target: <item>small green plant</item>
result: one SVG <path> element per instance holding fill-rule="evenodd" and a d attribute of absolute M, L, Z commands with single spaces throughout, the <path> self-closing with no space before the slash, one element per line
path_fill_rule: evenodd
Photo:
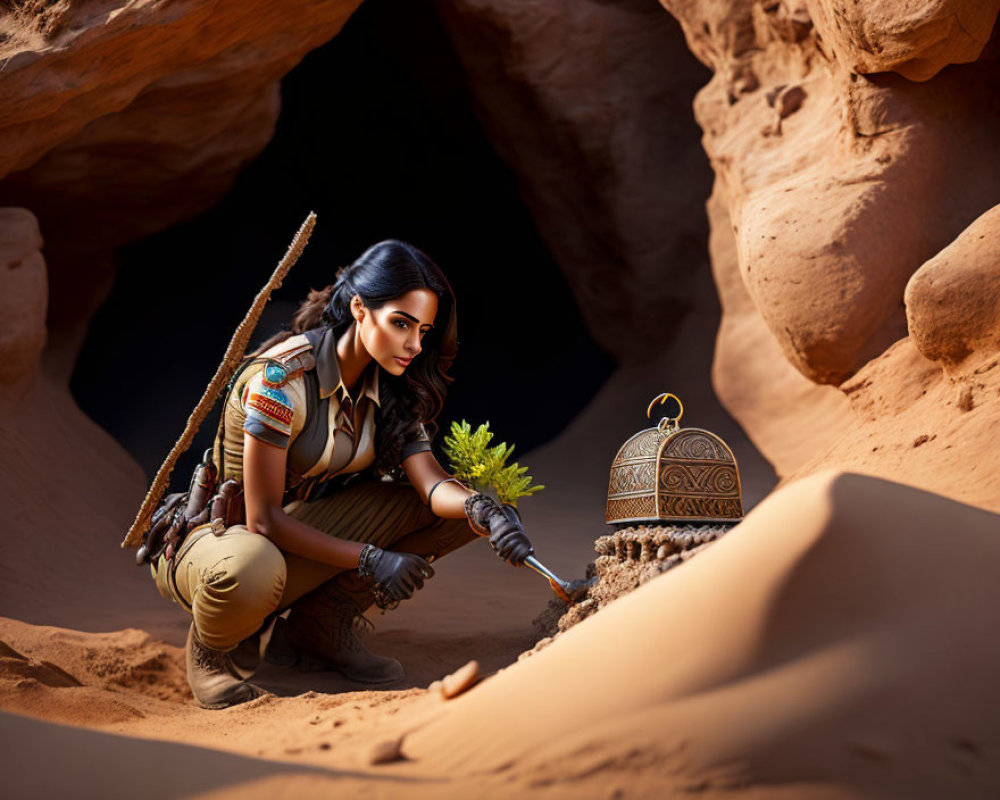
<path fill-rule="evenodd" d="M 527 467 L 520 466 L 515 462 L 508 465 L 507 461 L 515 447 L 504 443 L 490 447 L 493 436 L 488 422 L 482 424 L 473 432 L 469 423 L 464 420 L 460 423 L 452 421 L 450 433 L 444 437 L 443 451 L 450 460 L 454 476 L 472 485 L 475 490 L 494 496 L 499 502 L 516 506 L 519 498 L 533 494 L 543 489 L 542 485 L 531 486 L 532 478 L 527 474 Z"/>

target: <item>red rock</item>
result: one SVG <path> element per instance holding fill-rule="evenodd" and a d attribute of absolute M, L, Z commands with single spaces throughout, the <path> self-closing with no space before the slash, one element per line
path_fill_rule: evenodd
<path fill-rule="evenodd" d="M 206 91 L 231 108 L 254 93 L 246 89 L 273 82 L 290 69 L 307 52 L 334 36 L 359 4 L 359 0 L 340 0 L 319 5 L 302 1 L 281 3 L 195 0 L 169 4 L 76 0 L 52 5 L 37 17 L 34 10 L 6 15 L 0 26 L 4 37 L 0 57 L 5 60 L 0 86 L 0 136 L 4 143 L 0 156 L 0 176 L 30 167 L 43 156 L 74 138 L 92 121 L 124 110 L 149 92 L 168 90 L 194 97 Z M 177 119 L 169 124 L 178 141 L 190 142 L 200 123 L 194 119 Z M 132 137 L 139 143 L 148 135 L 161 142 L 169 138 L 165 131 L 133 130 Z"/>
<path fill-rule="evenodd" d="M 648 360 L 676 335 L 679 322 L 691 308 L 715 310 L 702 244 L 706 232 L 702 206 L 711 184 L 688 101 L 706 80 L 706 73 L 687 52 L 675 21 L 644 0 L 525 3 L 515 0 L 461 0 L 437 5 L 469 79 L 478 114 L 496 150 L 518 174 L 520 189 L 542 236 L 567 279 L 589 329 L 601 346 L 621 361 Z"/>
<path fill-rule="evenodd" d="M 913 343 L 926 358 L 953 366 L 976 354 L 987 358 L 996 357 L 1000 348 L 1000 206 L 996 206 L 978 218 L 949 245 L 919 268 L 908 282 L 905 295 L 908 325 Z"/>
<path fill-rule="evenodd" d="M 903 0 L 873 0 L 860 4 L 846 0 L 817 0 L 808 4 L 813 13 L 817 29 L 839 60 L 855 72 L 862 74 L 896 72 L 913 81 L 928 80 L 949 64 L 962 64 L 976 61 L 988 41 L 1000 7 L 996 0 L 940 0 L 930 3 L 910 3 Z"/>
<path fill-rule="evenodd" d="M 0 204 L 28 207 L 38 218 L 46 242 L 51 284 L 49 369 L 67 379 L 92 314 L 105 299 L 114 276 L 113 250 L 202 213 L 222 199 L 241 170 L 262 151 L 272 136 L 280 106 L 278 81 L 309 51 L 336 35 L 361 0 L 338 0 L 330 3 L 190 0 L 183 3 L 99 3 L 92 0 L 72 0 L 32 13 L 27 22 L 15 12 L 0 20 L 0 173 Z"/>
<path fill-rule="evenodd" d="M 754 304 L 787 359 L 811 381 L 839 384 L 907 333 L 901 297 L 909 275 L 997 200 L 994 187 L 1000 183 L 1000 120 L 991 99 L 997 66 L 989 61 L 953 68 L 920 85 L 891 74 L 865 79 L 835 54 L 829 57 L 815 31 L 807 27 L 797 6 L 798 28 L 788 25 L 787 4 L 700 3 L 665 0 L 664 5 L 679 18 L 693 52 L 715 70 L 715 76 L 696 98 L 696 112 L 736 240 L 739 268 Z M 805 96 L 781 109 L 771 106 L 787 87 L 800 87 Z"/>
<path fill-rule="evenodd" d="M 0 581 L 0 605 L 5 613 L 36 622 L 47 622 L 70 609 L 94 606 L 82 599 L 91 591 L 89 581 L 80 581 L 80 574 L 100 574 L 107 591 L 127 591 L 140 598 L 150 588 L 148 571 L 122 569 L 128 562 L 115 545 L 141 499 L 145 479 L 140 468 L 106 432 L 81 412 L 65 388 L 38 367 L 46 332 L 46 265 L 40 251 L 42 242 L 34 216 L 22 208 L 0 208 L 0 465 L 0 507 L 4 508 L 3 546 L 6 560 L 18 566 Z"/>
<path fill-rule="evenodd" d="M 707 203 L 712 232 L 709 243 L 713 271 L 723 311 L 712 366 L 712 383 L 720 401 L 751 435 L 756 446 L 782 476 L 792 473 L 842 435 L 844 420 L 849 413 L 849 402 L 837 388 L 818 384 L 803 376 L 784 355 L 748 293 L 740 273 L 735 239 L 725 206 L 717 192 Z"/>

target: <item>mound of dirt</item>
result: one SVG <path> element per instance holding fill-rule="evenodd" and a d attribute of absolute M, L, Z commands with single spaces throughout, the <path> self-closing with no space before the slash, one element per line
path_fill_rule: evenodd
<path fill-rule="evenodd" d="M 617 599 L 701 552 L 731 529 L 732 525 L 689 524 L 684 526 L 654 525 L 629 526 L 597 539 L 594 546 L 599 557 L 587 567 L 586 578 L 594 581 L 583 597 L 571 605 L 557 598 L 550 600 L 546 609 L 532 622 L 543 636 L 532 649 L 521 654 L 518 660 L 531 656 L 550 644 L 561 634 Z"/>
<path fill-rule="evenodd" d="M 93 634 L 52 627 L 30 625 L 14 620 L 0 618 L 0 708 L 71 724 L 97 726 L 140 719 L 153 710 L 162 711 L 162 704 L 188 701 L 192 698 L 186 682 L 182 653 L 179 649 L 159 641 L 142 631 L 131 629 L 109 633 Z"/>

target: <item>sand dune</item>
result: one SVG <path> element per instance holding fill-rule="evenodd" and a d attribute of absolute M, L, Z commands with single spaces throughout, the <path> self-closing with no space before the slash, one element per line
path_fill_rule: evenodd
<path fill-rule="evenodd" d="M 608 765 L 635 762 L 630 772 L 658 785 L 707 776 L 712 786 L 826 782 L 838 788 L 911 797 L 996 796 L 1000 789 L 995 753 L 1000 742 L 995 677 L 1000 666 L 1000 647 L 993 632 L 993 609 L 1000 607 L 998 517 L 909 487 L 866 477 L 826 473 L 779 492 L 756 509 L 738 529 L 689 564 L 651 582 L 574 629 L 537 656 L 513 667 L 453 704 L 447 716 L 405 739 L 404 754 L 429 768 L 467 775 L 507 770 L 565 780 L 573 761 Z M 488 739 L 461 734 L 479 728 Z"/>
<path fill-rule="evenodd" d="M 1000 602 L 998 516 L 926 492 L 866 476 L 827 472 L 781 489 L 756 508 L 742 524 L 701 556 L 649 583 L 577 626 L 536 656 L 509 666 L 452 702 L 418 687 L 388 692 L 301 693 L 315 679 L 303 675 L 275 696 L 222 712 L 197 710 L 186 697 L 178 650 L 137 631 L 85 634 L 6 621 L 0 627 L 0 707 L 49 719 L 323 768 L 313 774 L 246 773 L 247 783 L 224 787 L 207 768 L 198 786 L 214 797 L 317 796 L 348 787 L 387 797 L 410 796 L 417 781 L 441 796 L 508 796 L 532 791 L 540 796 L 659 796 L 674 790 L 718 797 L 994 797 L 1000 792 L 996 676 L 1000 652 L 991 621 Z M 402 738 L 402 761 L 378 767 L 369 764 L 373 745 Z M 95 734 L 88 742 L 109 761 L 114 747 Z M 38 740 L 16 733 L 23 750 Z M 66 760 L 64 768 L 84 774 L 84 766 Z M 5 720 L 9 736 L 24 722 Z"/>

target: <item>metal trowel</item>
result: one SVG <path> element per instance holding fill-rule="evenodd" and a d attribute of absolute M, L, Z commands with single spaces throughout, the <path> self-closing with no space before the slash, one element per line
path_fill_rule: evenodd
<path fill-rule="evenodd" d="M 552 590 L 561 600 L 570 605 L 582 599 L 588 590 L 596 581 L 596 577 L 589 579 L 580 579 L 569 582 L 561 579 L 554 573 L 546 567 L 532 555 L 525 558 L 524 565 L 530 568 L 547 579 Z"/>

